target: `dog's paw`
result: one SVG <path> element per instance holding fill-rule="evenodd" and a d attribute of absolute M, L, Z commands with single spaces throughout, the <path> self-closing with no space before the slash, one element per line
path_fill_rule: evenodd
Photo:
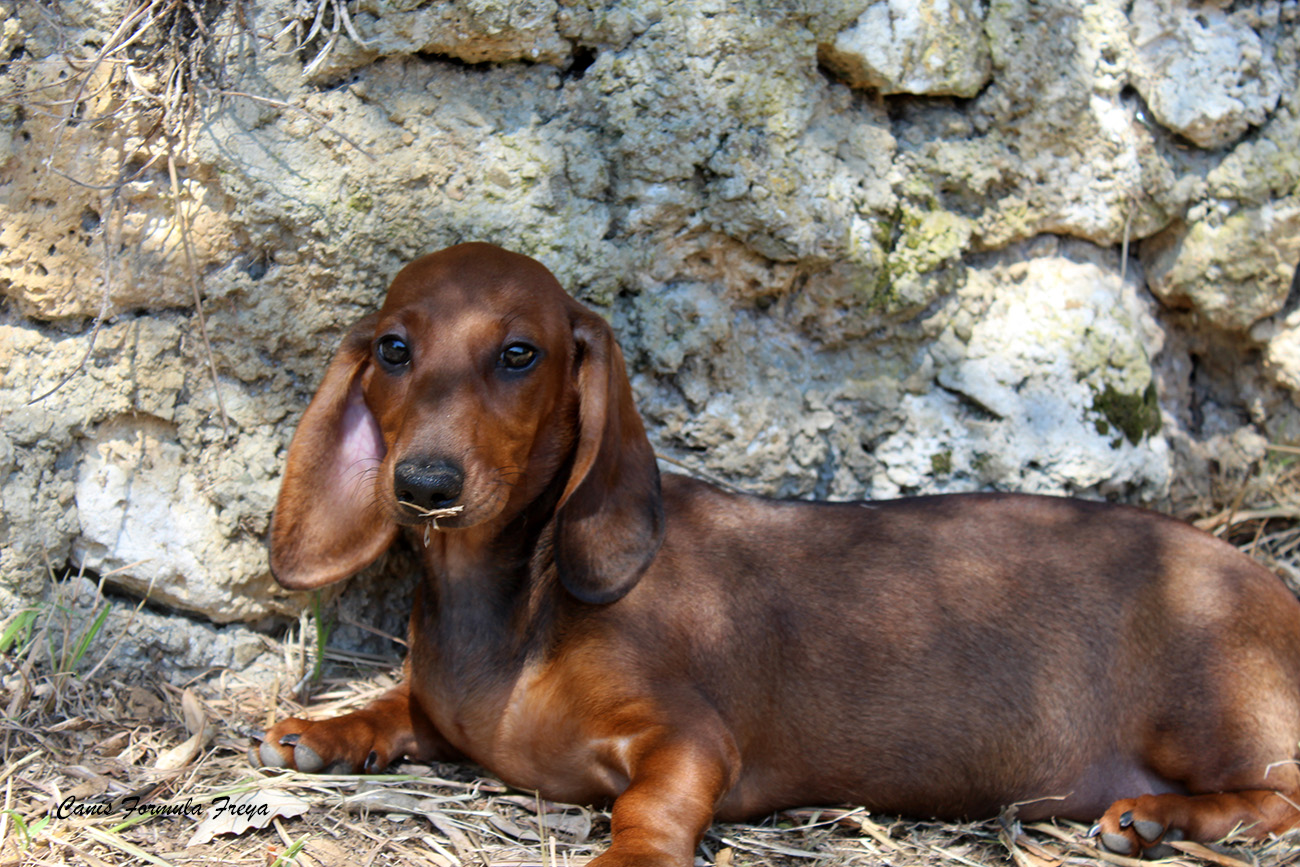
<path fill-rule="evenodd" d="M 1130 857 L 1161 858 L 1177 855 L 1178 851 L 1168 844 L 1184 839 L 1184 835 L 1180 828 L 1171 826 L 1159 816 L 1158 799 L 1148 796 L 1134 799 L 1126 799 L 1114 802 L 1090 832 L 1103 849 L 1113 854 Z"/>
<path fill-rule="evenodd" d="M 251 764 L 262 767 L 294 769 L 306 773 L 375 773 L 384 769 L 396 758 L 392 738 L 364 714 L 354 713 L 339 718 L 317 721 L 288 718 L 276 724 L 250 746 L 248 756 Z"/>

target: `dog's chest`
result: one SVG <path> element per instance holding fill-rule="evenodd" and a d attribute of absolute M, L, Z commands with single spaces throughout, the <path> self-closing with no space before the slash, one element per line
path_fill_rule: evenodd
<path fill-rule="evenodd" d="M 590 719 L 581 714 L 571 696 L 572 684 L 561 683 L 542 666 L 526 666 L 505 697 L 494 729 L 475 752 L 483 765 L 513 786 L 539 790 L 547 799 L 578 803 L 597 802 L 614 797 L 626 786 L 627 780 L 609 766 L 607 738 L 593 729 Z"/>
<path fill-rule="evenodd" d="M 592 713 L 592 708 L 621 705 L 612 691 L 622 693 L 610 680 L 600 643 L 569 640 L 562 660 L 536 652 L 547 641 L 518 642 L 518 633 L 492 618 L 468 618 L 464 612 L 477 610 L 444 597 L 442 607 L 425 607 L 412 619 L 410 668 L 413 693 L 439 732 L 452 746 L 511 785 L 538 790 L 548 799 L 572 802 L 599 802 L 616 796 L 628 784 L 609 745 L 610 733 L 600 723 L 608 714 Z M 534 640 L 546 631 L 540 626 L 529 633 Z"/>

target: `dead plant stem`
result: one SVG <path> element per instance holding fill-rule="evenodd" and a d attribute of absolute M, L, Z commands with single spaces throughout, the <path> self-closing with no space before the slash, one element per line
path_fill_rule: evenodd
<path fill-rule="evenodd" d="M 364 149 L 358 143 L 329 125 L 323 118 L 306 108 L 284 101 L 236 90 L 218 90 L 217 95 L 243 98 L 275 107 L 284 110 L 292 110 L 303 114 L 318 125 L 332 134 L 372 161 L 377 161 L 377 157 Z"/>
<path fill-rule="evenodd" d="M 203 343 L 223 432 L 223 440 L 229 440 L 230 434 L 228 419 L 221 394 L 218 374 L 207 330 L 196 263 L 188 219 L 182 204 L 181 193 L 174 152 L 169 149 L 168 156 L 168 168 L 173 198 L 175 218 L 181 234 L 181 240 L 201 338 Z"/>

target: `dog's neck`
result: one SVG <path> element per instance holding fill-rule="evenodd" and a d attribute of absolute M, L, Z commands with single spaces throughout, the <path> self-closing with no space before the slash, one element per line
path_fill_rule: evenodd
<path fill-rule="evenodd" d="M 442 647 L 446 658 L 491 656 L 496 663 L 506 668 L 522 663 L 530 651 L 544 644 L 554 610 L 554 595 L 559 589 L 549 557 L 539 561 L 536 551 L 550 551 L 548 538 L 554 522 L 526 512 L 514 518 L 465 529 L 440 530 L 413 537 L 424 567 L 423 593 L 416 616 L 422 617 L 424 630 Z"/>
<path fill-rule="evenodd" d="M 497 574 L 506 566 L 496 544 L 502 528 L 493 523 L 464 529 L 440 529 L 428 531 L 416 531 L 415 541 L 428 577 L 438 591 L 454 592 L 459 588 L 466 585 L 472 595 L 474 584 L 482 585 L 486 576 Z"/>
<path fill-rule="evenodd" d="M 430 531 L 425 545 L 423 532 L 411 535 L 425 567 L 421 591 L 417 596 L 411 622 L 411 649 L 423 656 L 419 666 L 431 675 L 428 684 L 440 694 L 429 699 L 488 708 L 505 699 L 509 689 L 530 662 L 537 662 L 553 643 L 556 618 L 563 615 L 565 592 L 559 583 L 551 551 L 556 509 L 567 472 L 561 472 L 519 509 L 473 528 Z"/>

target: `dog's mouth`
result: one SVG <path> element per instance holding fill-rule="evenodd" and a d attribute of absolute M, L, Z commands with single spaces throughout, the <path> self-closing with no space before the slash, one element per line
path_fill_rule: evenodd
<path fill-rule="evenodd" d="M 505 502 L 505 490 L 496 485 L 485 491 L 466 480 L 464 475 L 459 474 L 449 482 L 432 475 L 441 485 L 436 489 L 429 485 L 422 488 L 409 482 L 420 477 L 416 473 L 407 472 L 407 479 L 395 480 L 385 498 L 392 519 L 401 526 L 424 535 L 427 539 L 435 532 L 466 529 L 491 519 L 498 514 Z"/>

